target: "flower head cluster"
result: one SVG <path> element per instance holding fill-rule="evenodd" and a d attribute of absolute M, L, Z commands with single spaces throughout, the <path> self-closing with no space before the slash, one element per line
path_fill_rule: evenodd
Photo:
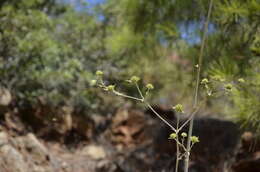
<path fill-rule="evenodd" d="M 201 84 L 205 85 L 209 83 L 208 79 L 207 78 L 203 78 L 205 79 L 202 79 Z"/>
<path fill-rule="evenodd" d="M 148 83 L 146 86 L 147 89 L 150 90 L 154 89 L 154 86 L 152 84 Z"/>
<path fill-rule="evenodd" d="M 107 88 L 107 91 L 114 91 L 115 89 L 115 85 L 109 85 L 105 88 Z"/>
<path fill-rule="evenodd" d="M 97 84 L 97 80 L 91 80 L 90 83 L 91 86 L 93 86 Z"/>
<path fill-rule="evenodd" d="M 101 70 L 97 70 L 96 73 L 97 76 L 103 76 L 103 72 Z"/>
<path fill-rule="evenodd" d="M 169 139 L 173 139 L 177 138 L 177 134 L 175 133 L 171 133 L 169 137 Z"/>
<path fill-rule="evenodd" d="M 191 138 L 190 139 L 193 144 L 198 143 L 199 142 L 199 138 L 196 136 L 191 136 Z"/>
<path fill-rule="evenodd" d="M 184 138 L 187 137 L 187 133 L 183 132 L 182 134 L 181 132 L 181 136 Z"/>
<path fill-rule="evenodd" d="M 184 113 L 183 108 L 184 107 L 180 104 L 178 104 L 172 107 L 175 111 L 180 113 Z"/>
<path fill-rule="evenodd" d="M 137 83 L 140 79 L 140 78 L 136 76 L 132 76 L 129 81 L 133 83 Z"/>

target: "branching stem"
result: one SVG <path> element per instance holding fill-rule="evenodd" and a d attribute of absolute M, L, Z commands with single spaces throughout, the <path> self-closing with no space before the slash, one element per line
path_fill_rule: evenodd
<path fill-rule="evenodd" d="M 135 84 L 137 89 L 142 99 L 144 100 L 144 97 L 140 89 L 138 84 L 136 82 Z"/>
<path fill-rule="evenodd" d="M 119 96 L 120 96 L 131 99 L 139 101 L 144 102 L 144 99 L 142 98 L 143 99 L 135 97 L 126 95 L 116 91 L 113 91 L 113 93 Z"/>
<path fill-rule="evenodd" d="M 150 104 L 146 102 L 147 107 L 151 110 L 152 110 L 153 113 L 167 125 L 175 132 L 177 131 L 169 122 L 164 119 L 161 115 L 156 112 Z"/>
<path fill-rule="evenodd" d="M 177 130 L 165 119 L 158 113 L 155 110 L 146 100 L 145 102 L 145 99 L 140 89 L 138 84 L 137 83 L 135 84 L 137 89 L 139 93 L 142 98 L 139 98 L 131 96 L 126 95 L 114 90 L 113 93 L 119 96 L 120 96 L 131 99 L 136 100 L 142 102 L 144 102 L 147 107 L 162 121 L 167 125 L 175 132 L 177 132 Z"/>

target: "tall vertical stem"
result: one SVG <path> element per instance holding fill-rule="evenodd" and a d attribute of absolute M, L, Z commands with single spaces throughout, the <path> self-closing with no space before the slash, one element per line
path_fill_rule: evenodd
<path fill-rule="evenodd" d="M 213 0 L 210 0 L 209 8 L 206 21 L 203 29 L 204 31 L 203 35 L 202 42 L 199 55 L 197 71 L 196 79 L 196 83 L 194 99 L 193 106 L 194 109 L 197 108 L 198 104 L 198 99 L 199 87 L 201 71 L 203 55 L 204 50 L 205 46 L 205 42 L 207 37 L 208 27 L 210 15 L 212 10 Z M 188 136 L 187 144 L 186 148 L 187 150 L 187 154 L 185 157 L 185 161 L 184 172 L 188 172 L 189 167 L 189 163 L 191 146 L 191 142 L 190 137 L 192 136 L 194 119 L 193 117 L 190 122 Z"/>
<path fill-rule="evenodd" d="M 176 161 L 175 168 L 175 172 L 178 172 L 179 164 L 180 151 L 179 144 L 179 126 L 180 118 L 179 114 L 177 114 L 177 118 L 176 131 L 176 136 L 177 134 L 176 138 L 177 142 L 176 140 Z"/>

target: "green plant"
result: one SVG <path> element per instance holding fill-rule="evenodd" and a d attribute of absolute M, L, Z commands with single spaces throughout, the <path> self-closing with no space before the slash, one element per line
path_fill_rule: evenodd
<path fill-rule="evenodd" d="M 173 133 L 168 138 L 176 141 L 176 151 L 177 149 L 176 156 L 176 172 L 178 171 L 179 163 L 179 161 L 183 159 L 183 157 L 185 157 L 189 156 L 191 149 L 194 145 L 194 144 L 199 142 L 199 138 L 195 136 L 189 136 L 190 138 L 189 139 L 187 133 L 183 132 L 182 131 L 182 130 L 193 118 L 196 113 L 199 109 L 199 107 L 194 108 L 189 117 L 181 126 L 180 123 L 180 115 L 184 113 L 183 107 L 180 103 L 172 107 L 172 108 L 177 114 L 177 122 L 176 126 L 171 125 L 171 124 L 158 113 L 155 110 L 151 105 L 148 100 L 148 96 L 150 92 L 155 87 L 150 83 L 146 84 L 145 88 L 141 88 L 139 84 L 140 78 L 136 76 L 132 76 L 129 80 L 125 80 L 130 84 L 133 84 L 136 88 L 137 93 L 138 91 L 139 97 L 131 96 L 132 95 L 127 95 L 117 90 L 115 85 L 106 85 L 103 80 L 103 73 L 102 71 L 98 71 L 96 72 L 97 80 L 92 80 L 92 82 L 105 91 L 112 93 L 118 96 L 138 101 L 144 104 L 162 121 L 172 129 Z M 187 141 L 190 140 L 189 150 L 185 145 L 186 140 Z M 145 89 L 145 94 L 141 91 Z"/>
<path fill-rule="evenodd" d="M 203 100 L 195 106 L 194 105 L 193 111 L 188 114 L 190 114 L 182 124 L 180 122 L 180 116 L 184 113 L 184 109 L 182 104 L 177 104 L 171 108 L 176 112 L 176 126 L 171 125 L 167 120 L 162 117 L 150 104 L 148 99 L 149 95 L 154 88 L 153 84 L 149 83 L 142 87 L 140 85 L 141 77 L 133 76 L 129 79 L 125 81 L 128 83 L 134 85 L 139 96 L 133 96 L 125 94 L 118 90 L 115 85 L 105 84 L 103 77 L 103 71 L 97 71 L 96 73 L 97 79 L 90 82 L 107 92 L 114 94 L 114 95 L 134 100 L 142 103 L 146 106 L 163 122 L 171 128 L 172 132 L 169 136 L 169 139 L 176 141 L 176 162 L 175 171 L 178 172 L 179 165 L 179 161 L 185 159 L 189 158 L 191 150 L 195 144 L 200 142 L 199 137 L 192 135 L 189 136 L 187 133 L 182 131 L 194 118 L 201 106 L 205 101 Z M 234 91 L 238 91 L 237 87 L 230 83 L 224 81 L 218 77 L 212 77 L 212 79 L 203 78 L 199 83 L 204 89 L 206 93 L 206 96 L 211 97 L 217 97 L 224 92 L 224 94 L 231 95 Z M 245 82 L 243 78 L 239 78 L 237 82 L 243 83 Z M 191 143 L 188 145 L 184 143 Z"/>

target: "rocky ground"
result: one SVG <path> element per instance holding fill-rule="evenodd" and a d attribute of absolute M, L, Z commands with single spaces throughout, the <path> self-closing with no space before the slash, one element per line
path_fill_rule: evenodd
<path fill-rule="evenodd" d="M 86 119 L 70 119 L 66 117 L 67 121 L 59 124 L 56 119 L 52 119 L 52 124 L 50 121 L 44 122 L 40 120 L 39 115 L 44 112 L 33 111 L 35 119 L 33 120 L 38 122 L 37 126 L 32 126 L 28 129 L 28 124 L 24 122 L 21 112 L 6 112 L 1 120 L 0 135 L 0 172 L 167 172 L 173 171 L 175 164 L 174 154 L 175 150 L 174 142 L 168 139 L 170 130 L 148 111 L 144 112 L 127 108 L 122 108 L 117 111 L 115 115 L 109 116 L 96 116 Z M 194 132 L 200 139 L 200 143 L 195 146 L 192 152 L 192 157 L 190 171 L 195 172 L 223 172 L 227 171 L 242 172 L 260 172 L 260 145 L 256 140 L 254 135 L 249 132 L 241 133 L 232 122 L 202 117 L 195 120 L 195 127 Z M 164 114 L 166 118 L 174 123 L 174 114 L 168 110 L 157 106 L 156 110 Z M 69 122 L 70 120 L 78 121 L 71 124 Z M 42 127 L 46 127 L 43 131 Z"/>

